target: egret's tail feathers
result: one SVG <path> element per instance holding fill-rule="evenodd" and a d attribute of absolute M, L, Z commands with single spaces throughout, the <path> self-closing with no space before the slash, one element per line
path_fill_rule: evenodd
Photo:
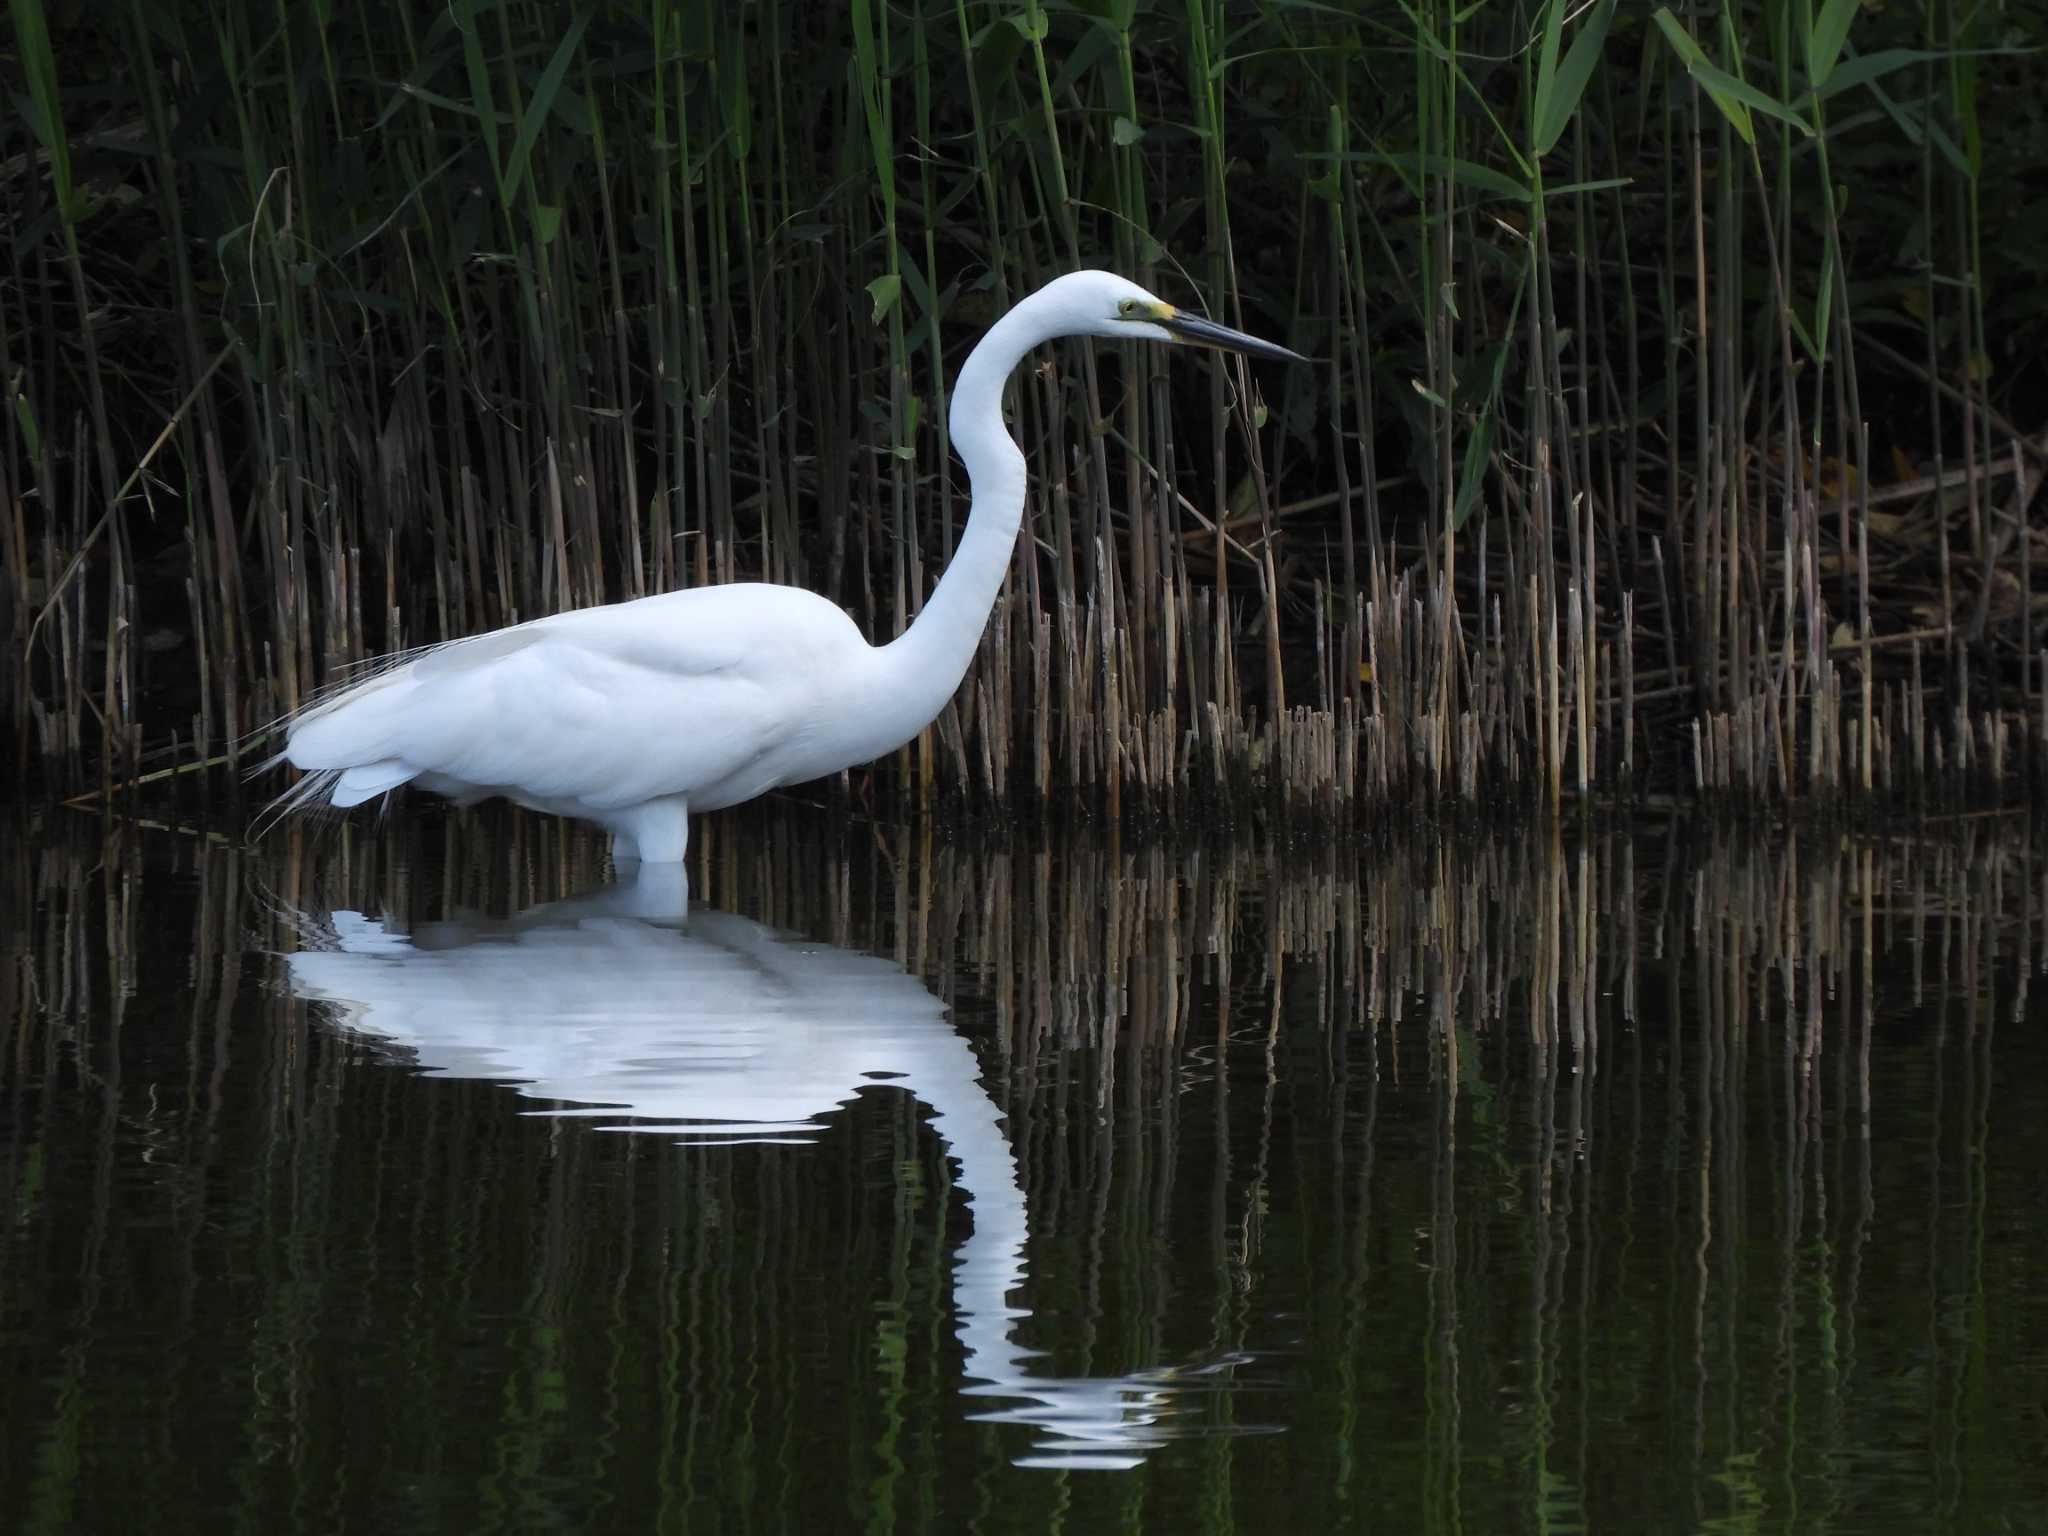
<path fill-rule="evenodd" d="M 327 807 L 349 809 L 414 779 L 418 771 L 394 758 L 349 768 L 326 768 L 304 771 L 298 780 L 269 803 L 252 830 L 258 836 L 287 815 Z M 265 763 L 257 771 L 281 765 L 288 760 L 281 754 Z"/>
<path fill-rule="evenodd" d="M 316 808 L 328 803 L 331 790 L 342 776 L 343 769 L 325 769 L 306 772 L 294 783 L 275 797 L 257 818 L 251 829 L 252 836 L 260 836 L 287 815 Z M 251 777 L 285 764 L 287 760 L 282 752 L 251 769 Z"/>
<path fill-rule="evenodd" d="M 340 771 L 328 796 L 329 803 L 339 808 L 352 807 L 402 785 L 416 777 L 419 770 L 397 759 L 386 759 L 380 761 L 348 768 Z"/>

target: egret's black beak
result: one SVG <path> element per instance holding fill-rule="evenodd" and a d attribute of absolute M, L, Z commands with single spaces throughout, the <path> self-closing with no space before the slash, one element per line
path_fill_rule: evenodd
<path fill-rule="evenodd" d="M 1283 346 L 1265 341 L 1208 320 L 1175 310 L 1152 321 L 1172 333 L 1184 343 L 1278 361 L 1307 362 L 1311 360 Z"/>

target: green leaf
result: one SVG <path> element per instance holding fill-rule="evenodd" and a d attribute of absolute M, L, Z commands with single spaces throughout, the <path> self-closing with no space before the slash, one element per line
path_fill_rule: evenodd
<path fill-rule="evenodd" d="M 1043 11 L 1035 9 L 1009 18 L 1011 24 L 1026 42 L 1042 42 L 1049 32 L 1049 22 Z"/>
<path fill-rule="evenodd" d="M 1706 91 L 1746 144 L 1755 146 L 1754 127 L 1747 111 L 1738 100 L 1723 97 L 1702 72 L 1713 69 L 1698 44 L 1667 9 L 1660 6 L 1653 18 L 1669 44 L 1692 76 Z"/>
<path fill-rule="evenodd" d="M 59 214 L 67 225 L 75 221 L 78 213 L 48 25 L 41 0 L 10 0 L 10 9 L 14 19 L 19 60 L 28 85 L 28 114 L 32 131 L 48 155 L 54 195 Z"/>
<path fill-rule="evenodd" d="M 1071 90 L 1078 95 L 1081 82 L 1093 71 L 1113 61 L 1118 35 L 1105 25 L 1092 26 L 1068 48 L 1061 51 L 1058 69 L 1052 79 L 1052 95 L 1055 100 L 1066 100 Z"/>
<path fill-rule="evenodd" d="M 868 148 L 878 188 L 882 196 L 886 221 L 893 227 L 896 206 L 895 159 L 882 97 L 884 88 L 872 6 L 865 0 L 854 0 L 848 11 L 852 24 L 859 95 L 867 127 Z"/>
<path fill-rule="evenodd" d="M 1466 442 L 1451 517 L 1451 528 L 1455 530 L 1463 526 L 1477 502 L 1485 481 L 1496 422 L 1494 403 L 1490 402 L 1482 411 Z"/>
<path fill-rule="evenodd" d="M 1142 140 L 1146 130 L 1128 118 L 1119 116 L 1114 119 L 1112 130 L 1113 143 L 1120 148 L 1130 146 Z"/>
<path fill-rule="evenodd" d="M 1699 45 L 1665 7 L 1660 7 L 1653 18 L 1688 72 L 1707 94 L 1745 143 L 1754 149 L 1755 135 L 1751 110 L 1786 122 L 1810 138 L 1814 130 L 1788 106 L 1711 63 Z"/>
<path fill-rule="evenodd" d="M 1547 185 L 1543 189 L 1546 200 L 1601 191 L 1623 188 L 1635 185 L 1635 177 L 1625 177 L 1598 178 L 1586 181 Z"/>
<path fill-rule="evenodd" d="M 1808 30 L 1806 38 L 1807 66 L 1809 78 L 1816 91 L 1826 83 L 1845 46 L 1850 26 L 1859 9 L 1859 0 L 1825 0 L 1821 11 Z"/>
<path fill-rule="evenodd" d="M 1551 19 L 1546 25 L 1545 50 L 1536 86 L 1534 151 L 1539 155 L 1546 154 L 1555 146 L 1576 112 L 1594 68 L 1600 58 L 1615 8 L 1615 0 L 1597 0 L 1580 28 L 1560 68 L 1556 66 L 1554 32 L 1559 31 L 1566 0 L 1551 0 Z"/>
<path fill-rule="evenodd" d="M 41 442 L 39 426 L 31 403 L 24 394 L 17 392 L 14 396 L 15 413 L 23 436 L 29 460 L 33 463 L 41 457 Z"/>
<path fill-rule="evenodd" d="M 463 0 L 457 20 L 472 97 L 493 174 L 497 179 L 501 205 L 509 208 L 510 201 L 503 168 L 499 160 L 498 116 L 492 98 L 489 65 L 483 53 L 478 27 L 475 0 Z"/>
<path fill-rule="evenodd" d="M 1796 310 L 1788 308 L 1785 316 L 1795 337 L 1800 343 L 1802 348 L 1817 365 L 1822 359 L 1812 336 Z"/>
<path fill-rule="evenodd" d="M 562 210 L 558 205 L 536 204 L 534 210 L 535 227 L 538 241 L 544 246 L 552 243 L 558 234 L 562 220 Z"/>
<path fill-rule="evenodd" d="M 940 312 L 940 307 L 925 275 L 911 251 L 902 249 L 898 256 L 900 275 L 910 303 L 915 306 L 917 319 L 934 323 Z"/>
<path fill-rule="evenodd" d="M 1917 148 L 1924 143 L 1931 143 L 1959 177 L 1968 178 L 1969 170 L 1962 152 L 1938 121 L 1924 116 L 1916 110 L 1911 111 L 1890 96 L 1878 79 L 1868 81 L 1871 93 L 1907 143 Z M 1863 60 L 1854 60 L 1836 71 L 1830 90 L 1840 87 L 1841 83 Z"/>
<path fill-rule="evenodd" d="M 1813 95 L 1823 100 L 1871 82 L 1917 63 L 1945 63 L 1955 55 L 1945 52 L 1911 49 L 1889 49 L 1852 58 L 1831 71 L 1823 89 L 1817 76 Z"/>
<path fill-rule="evenodd" d="M 429 90 L 411 82 L 400 82 L 391 100 L 377 120 L 377 126 L 382 127 L 410 99 L 416 99 L 435 107 L 469 117 L 476 117 L 480 115 L 474 105 Z M 499 122 L 509 122 L 509 117 L 502 113 L 497 115 Z"/>
<path fill-rule="evenodd" d="M 505 171 L 503 198 L 508 208 L 517 194 L 534 146 L 551 110 L 575 51 L 592 18 L 589 10 L 580 8 L 537 83 L 527 107 Z"/>
<path fill-rule="evenodd" d="M 1355 162 L 1386 165 L 1398 171 L 1412 183 L 1425 175 L 1439 174 L 1480 191 L 1521 203 L 1531 202 L 1532 194 L 1528 186 L 1486 166 L 1453 157 L 1436 154 L 1357 152 L 1334 157 Z"/>
<path fill-rule="evenodd" d="M 1723 72 L 1716 65 L 1703 64 L 1691 72 L 1712 95 L 1732 97 L 1754 111 L 1788 124 L 1807 137 L 1814 137 L 1814 129 L 1794 108 L 1734 75 Z"/>
<path fill-rule="evenodd" d="M 1540 48 L 1532 109 L 1532 122 L 1540 123 L 1547 114 L 1547 104 L 1554 90 L 1560 51 L 1562 27 L 1567 0 L 1548 0 L 1545 13 L 1545 24 Z M 1540 137 L 1540 129 L 1531 136 Z"/>
<path fill-rule="evenodd" d="M 872 321 L 878 324 L 887 316 L 899 299 L 901 288 L 901 277 L 896 274 L 887 274 L 871 281 L 865 286 L 873 301 Z"/>

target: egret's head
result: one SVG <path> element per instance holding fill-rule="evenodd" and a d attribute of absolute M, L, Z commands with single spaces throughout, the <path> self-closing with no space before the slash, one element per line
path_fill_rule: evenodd
<path fill-rule="evenodd" d="M 1057 279 L 1040 291 L 1044 298 L 1057 306 L 1069 333 L 1187 345 L 1239 352 L 1275 360 L 1307 361 L 1292 350 L 1182 312 L 1126 279 L 1109 272 L 1083 270 Z"/>

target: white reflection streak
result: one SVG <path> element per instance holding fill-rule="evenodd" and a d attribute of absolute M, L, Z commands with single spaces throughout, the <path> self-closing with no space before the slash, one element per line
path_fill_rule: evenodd
<path fill-rule="evenodd" d="M 680 866 L 645 866 L 636 878 L 500 920 L 468 918 L 422 926 L 409 937 L 352 911 L 335 911 L 330 926 L 304 925 L 325 946 L 285 957 L 293 992 L 338 1008 L 342 1026 L 405 1048 L 423 1070 L 506 1082 L 527 1098 L 584 1106 L 539 1112 L 614 1122 L 602 1128 L 724 1142 L 809 1142 L 826 1116 L 882 1076 L 921 1099 L 958 1166 L 973 1225 L 954 1265 L 954 1303 L 971 1396 L 1015 1401 L 974 1417 L 1048 1430 L 1018 1465 L 1128 1470 L 1171 1437 L 1173 1369 L 1102 1378 L 1033 1377 L 1012 1331 L 1030 1312 L 1007 1301 L 1024 1280 L 1028 1211 L 1012 1151 L 969 1045 L 950 1027 L 941 1002 L 892 961 L 792 937 L 733 914 L 687 910 L 687 882 Z"/>

